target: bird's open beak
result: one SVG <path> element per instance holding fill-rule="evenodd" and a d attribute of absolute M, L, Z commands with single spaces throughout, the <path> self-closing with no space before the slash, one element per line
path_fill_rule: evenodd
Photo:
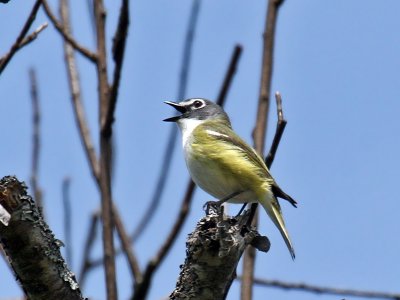
<path fill-rule="evenodd" d="M 173 107 L 182 114 L 186 112 L 186 108 L 178 103 L 169 101 L 165 101 L 163 102 Z M 169 118 L 163 120 L 163 121 L 170 122 L 175 122 L 179 120 L 182 116 L 183 115 L 178 115 L 180 116 L 176 116 Z"/>

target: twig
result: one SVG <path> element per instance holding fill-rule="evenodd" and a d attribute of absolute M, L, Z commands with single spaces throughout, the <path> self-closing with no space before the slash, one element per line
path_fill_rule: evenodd
<path fill-rule="evenodd" d="M 44 9 L 47 15 L 57 30 L 62 36 L 64 40 L 65 40 L 75 49 L 80 53 L 91 61 L 96 63 L 97 58 L 97 54 L 84 47 L 77 42 L 74 38 L 58 20 L 52 12 L 50 7 L 47 2 L 47 0 L 38 0 L 38 2 L 43 4 Z"/>
<path fill-rule="evenodd" d="M 274 41 L 276 24 L 279 7 L 283 2 L 283 0 L 269 0 L 267 10 L 264 33 L 264 39 L 263 56 L 261 80 L 256 125 L 253 133 L 253 137 L 256 151 L 261 154 L 264 153 L 264 149 L 267 121 L 270 101 L 269 97 L 270 93 L 273 63 L 273 59 Z M 244 253 L 243 264 L 243 279 L 241 285 L 241 300 L 252 300 L 252 287 L 254 276 L 255 254 L 255 249 L 249 246 Z M 252 213 L 249 220 L 255 227 L 257 224 L 257 218 L 255 214 L 258 204 L 251 204 L 251 211 Z M 254 215 L 253 222 L 251 220 Z"/>
<path fill-rule="evenodd" d="M 101 213 L 97 212 L 92 214 L 92 215 L 88 232 L 84 248 L 83 255 L 82 266 L 79 274 L 79 280 L 82 288 L 84 285 L 85 281 L 88 270 L 91 268 L 90 256 L 93 245 L 96 238 L 96 232 L 97 232 L 96 228 L 100 217 L 100 214 Z"/>
<path fill-rule="evenodd" d="M 175 149 L 178 130 L 177 126 L 171 126 L 166 146 L 164 153 L 160 171 L 154 191 L 149 205 L 131 236 L 132 241 L 136 241 L 138 238 L 145 230 L 155 214 L 155 211 L 158 209 L 171 166 L 173 160 L 172 157 Z M 198 0 L 192 2 L 191 13 L 190 12 L 189 22 L 184 43 L 178 87 L 177 99 L 182 101 L 185 96 L 186 92 L 191 60 L 194 39 L 201 2 Z"/>
<path fill-rule="evenodd" d="M 275 96 L 277 108 L 277 123 L 276 130 L 273 141 L 268 154 L 266 158 L 265 157 L 265 162 L 268 168 L 270 168 L 275 157 L 279 144 L 287 123 L 286 119 L 284 117 L 282 107 L 282 100 L 281 95 L 278 91 L 277 93 L 276 91 Z"/>
<path fill-rule="evenodd" d="M 266 279 L 254 278 L 254 283 L 259 285 L 272 287 L 279 288 L 287 290 L 296 290 L 305 292 L 309 292 L 319 294 L 328 294 L 344 296 L 368 298 L 389 299 L 400 300 L 400 294 L 382 292 L 368 291 L 349 289 L 344 289 L 312 285 L 304 283 L 294 283 L 284 282 L 277 280 L 270 280 Z M 239 275 L 238 280 L 242 279 Z"/>
<path fill-rule="evenodd" d="M 114 220 L 117 232 L 120 238 L 122 246 L 123 251 L 125 254 L 127 258 L 128 262 L 135 285 L 142 280 L 142 276 L 138 261 L 137 262 L 136 256 L 133 252 L 133 250 L 131 246 L 131 241 L 122 223 L 122 220 L 114 206 L 113 215 L 114 213 Z"/>
<path fill-rule="evenodd" d="M 36 15 L 41 4 L 41 0 L 36 0 L 36 1 L 22 29 L 13 45 L 11 47 L 8 53 L 1 58 L 0 61 L 0 74 L 1 74 L 13 56 L 21 47 L 22 46 L 20 46 L 24 39 L 28 31 L 36 17 Z"/>
<path fill-rule="evenodd" d="M 71 266 L 73 265 L 72 248 L 73 250 L 71 231 L 72 233 L 71 226 L 72 214 L 70 198 L 70 185 L 71 181 L 69 177 L 65 177 L 62 184 L 62 194 L 64 213 L 64 231 L 65 241 L 66 255 L 66 259 L 69 265 Z"/>
<path fill-rule="evenodd" d="M 32 42 L 32 41 L 36 39 L 40 32 L 41 32 L 48 27 L 48 23 L 46 22 L 41 25 L 34 31 L 29 35 L 23 39 L 23 40 L 19 46 L 19 48 L 21 48 Z"/>
<path fill-rule="evenodd" d="M 43 209 L 42 192 L 39 186 L 38 179 L 38 174 L 40 154 L 40 125 L 41 121 L 39 100 L 38 89 L 36 74 L 35 70 L 32 67 L 29 71 L 30 85 L 30 89 L 32 105 L 32 111 L 33 115 L 32 120 L 33 127 L 32 140 L 32 156 L 31 179 L 31 184 L 33 192 L 37 205 Z"/>
<path fill-rule="evenodd" d="M 99 185 L 99 166 L 95 151 L 85 116 L 84 108 L 82 103 L 80 81 L 73 49 L 71 45 L 64 40 L 64 47 L 65 59 L 67 70 L 69 86 L 70 88 L 75 120 L 79 130 L 81 141 L 83 146 L 94 178 Z M 62 0 L 60 3 L 60 13 L 65 31 L 69 34 L 70 32 L 69 7 L 67 0 Z"/>
<path fill-rule="evenodd" d="M 102 131 L 107 135 L 111 135 L 112 124 L 114 121 L 114 113 L 119 89 L 121 72 L 124 59 L 125 48 L 128 31 L 129 23 L 129 0 L 122 0 L 122 4 L 120 10 L 118 25 L 113 39 L 113 58 L 115 62 L 113 80 L 112 84 L 110 88 L 109 101 L 109 106 L 107 109 L 107 113 L 101 125 Z"/>
<path fill-rule="evenodd" d="M 117 292 L 114 245 L 113 234 L 114 223 L 112 209 L 111 170 L 112 140 L 111 135 L 112 131 L 105 132 L 101 126 L 103 125 L 110 108 L 110 90 L 108 82 L 107 71 L 106 41 L 105 26 L 106 12 L 104 8 L 103 0 L 96 0 L 94 4 L 94 10 L 96 21 L 97 47 L 97 52 L 98 58 L 96 62 L 98 81 L 99 102 L 100 142 L 100 183 L 103 232 L 103 241 L 104 257 L 105 275 L 107 295 L 107 299 L 112 300 L 118 299 Z"/>

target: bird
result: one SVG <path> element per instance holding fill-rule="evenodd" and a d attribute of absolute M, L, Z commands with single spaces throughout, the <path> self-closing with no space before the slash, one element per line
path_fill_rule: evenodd
<path fill-rule="evenodd" d="M 250 146 L 233 131 L 229 117 L 222 107 L 212 101 L 202 98 L 192 98 L 179 102 L 163 101 L 177 110 L 180 114 L 162 121 L 178 123 L 182 137 L 182 146 L 186 165 L 193 181 L 202 189 L 217 199 L 233 203 L 260 203 L 270 218 L 280 232 L 293 259 L 295 258 L 295 252 L 284 221 L 278 197 L 288 201 L 296 208 L 298 203 L 280 188 L 272 176 L 262 157 Z"/>

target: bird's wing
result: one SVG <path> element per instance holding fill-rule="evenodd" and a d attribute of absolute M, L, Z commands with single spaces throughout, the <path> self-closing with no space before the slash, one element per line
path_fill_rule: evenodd
<path fill-rule="evenodd" d="M 210 124 L 204 124 L 204 129 L 207 134 L 212 138 L 216 140 L 221 141 L 236 148 L 234 149 L 240 152 L 240 155 L 249 161 L 251 161 L 258 171 L 270 182 L 272 190 L 275 196 L 286 200 L 291 203 L 295 207 L 297 207 L 297 202 L 280 188 L 271 175 L 267 166 L 264 161 L 258 153 L 241 138 L 229 127 L 223 124 L 216 123 Z"/>
<path fill-rule="evenodd" d="M 210 138 L 223 142 L 227 145 L 234 147 L 241 155 L 243 157 L 249 161 L 251 161 L 258 170 L 269 180 L 274 181 L 264 161 L 256 151 L 250 146 L 241 138 L 229 127 L 223 124 L 214 123 L 212 124 L 203 124 L 204 128 L 203 128 Z"/>

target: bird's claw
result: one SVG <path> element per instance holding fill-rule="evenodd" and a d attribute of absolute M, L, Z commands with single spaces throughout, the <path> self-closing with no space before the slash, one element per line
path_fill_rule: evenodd
<path fill-rule="evenodd" d="M 222 206 L 220 202 L 218 201 L 207 201 L 203 206 L 203 211 L 204 209 L 207 215 L 211 214 L 215 214 L 220 215 L 222 211 Z"/>

